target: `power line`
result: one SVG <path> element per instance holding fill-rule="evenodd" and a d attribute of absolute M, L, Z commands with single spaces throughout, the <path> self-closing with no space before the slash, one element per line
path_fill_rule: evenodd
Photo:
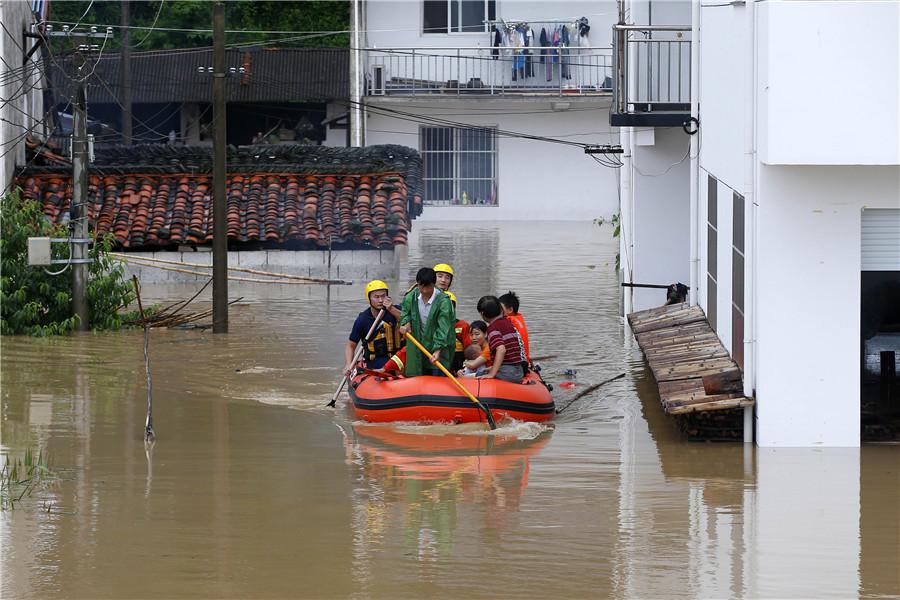
<path fill-rule="evenodd" d="M 142 45 L 149 37 L 152 34 L 160 16 L 165 0 L 160 0 L 160 4 L 154 19 L 153 23 L 150 27 L 143 39 L 131 48 L 136 48 Z"/>

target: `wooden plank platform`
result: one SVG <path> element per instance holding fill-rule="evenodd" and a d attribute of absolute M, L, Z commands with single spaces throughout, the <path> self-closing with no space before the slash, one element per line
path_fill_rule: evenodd
<path fill-rule="evenodd" d="M 701 307 L 682 303 L 631 313 L 627 318 L 637 341 L 644 353 L 659 387 L 661 401 L 666 414 L 683 415 L 700 412 L 725 410 L 751 406 L 755 401 L 736 391 L 740 370 L 709 325 Z M 724 377 L 732 384 L 717 393 L 708 393 L 704 383 L 705 376 L 710 387 L 710 378 Z"/>

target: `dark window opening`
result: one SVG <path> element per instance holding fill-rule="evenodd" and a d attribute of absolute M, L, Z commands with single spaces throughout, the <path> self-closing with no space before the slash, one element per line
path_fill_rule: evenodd
<path fill-rule="evenodd" d="M 861 276 L 861 435 L 862 441 L 900 441 L 900 380 L 897 375 L 900 370 L 900 271 L 862 271 Z"/>
<path fill-rule="evenodd" d="M 488 31 L 489 27 L 486 22 L 496 18 L 496 0 L 423 0 L 423 33 L 430 34 L 465 33 L 475 33 Z"/>

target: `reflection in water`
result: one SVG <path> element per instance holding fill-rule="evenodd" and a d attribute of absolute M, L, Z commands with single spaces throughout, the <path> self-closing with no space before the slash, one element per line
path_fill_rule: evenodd
<path fill-rule="evenodd" d="M 493 435 L 464 427 L 410 427 L 354 424 L 348 411 L 327 409 L 351 321 L 360 308 L 359 285 L 323 288 L 251 287 L 231 290 L 247 300 L 233 307 L 230 335 L 192 331 L 154 331 L 151 341 L 157 444 L 149 454 L 142 443 L 145 402 L 141 332 L 93 334 L 54 339 L 3 338 L 0 360 L 0 453 L 20 456 L 27 447 L 44 447 L 63 476 L 58 486 L 39 492 L 32 506 L 0 514 L 0 598 L 336 597 L 612 597 L 627 598 L 762 597 L 898 597 L 898 456 L 896 447 L 765 451 L 736 444 L 687 444 L 661 410 L 652 379 L 621 323 L 618 282 L 611 264 L 619 245 L 591 224 L 496 225 L 418 225 L 411 243 L 408 271 L 447 260 L 458 269 L 455 285 L 463 318 L 472 319 L 479 295 L 513 289 L 520 295 L 536 355 L 556 355 L 543 365 L 545 378 L 558 384 L 568 369 L 578 369 L 574 387 L 553 392 L 560 407 L 585 388 L 624 371 L 629 375 L 578 401 L 547 430 L 530 424 L 502 428 Z M 183 286 L 145 286 L 150 301 L 187 297 Z"/>
<path fill-rule="evenodd" d="M 551 428 L 534 423 L 502 423 L 497 431 L 486 433 L 481 424 L 417 426 L 371 424 L 356 422 L 345 439 L 348 461 L 359 473 L 353 501 L 354 555 L 353 574 L 362 592 L 371 593 L 372 560 L 384 549 L 386 535 L 397 538 L 405 556 L 421 563 L 433 563 L 453 557 L 460 507 L 465 504 L 478 504 L 483 529 L 501 536 L 509 516 L 519 511 L 522 497 L 528 484 L 529 462 L 550 440 Z"/>

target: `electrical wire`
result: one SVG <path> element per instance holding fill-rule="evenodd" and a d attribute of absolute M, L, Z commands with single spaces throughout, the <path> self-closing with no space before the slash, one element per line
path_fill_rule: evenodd
<path fill-rule="evenodd" d="M 97 74 L 96 78 L 107 91 L 115 102 L 123 111 L 128 112 L 126 108 L 122 104 L 111 89 L 105 79 Z M 156 134 L 161 138 L 168 138 L 168 133 L 161 133 L 142 120 L 132 114 L 132 118 L 145 128 L 148 131 Z"/>
<path fill-rule="evenodd" d="M 305 31 L 289 30 L 224 30 L 228 34 L 301 34 L 324 33 L 333 35 L 354 33 L 351 29 L 330 31 L 314 30 Z M 361 29 L 359 33 L 386 33 L 415 32 L 422 33 L 422 27 L 409 28 L 373 29 Z M 189 33 L 213 33 L 212 29 L 177 28 L 171 27 L 155 27 L 157 31 Z M 131 25 L 127 26 L 108 24 L 91 23 L 84 26 L 108 27 L 146 30 L 155 28 L 145 26 Z M 538 24 L 562 20 L 575 22 L 580 17 L 573 17 L 569 19 L 530 19 L 529 22 Z M 72 25 L 72 21 L 49 20 L 45 23 L 64 25 Z M 604 13 L 589 13 L 579 16 L 606 16 L 612 13 L 602 12 Z M 488 34 L 490 31 L 478 32 Z"/>
<path fill-rule="evenodd" d="M 92 7 L 94 3 L 94 0 L 91 0 L 89 4 L 86 9 L 82 15 L 78 20 L 70 29 L 74 29 L 78 27 L 81 23 L 81 22 L 87 14 Z"/>
<path fill-rule="evenodd" d="M 11 179 L 0 195 L 5 196 L 16 184 L 17 180 L 42 152 L 50 142 L 51 136 L 46 136 L 46 138 L 38 149 L 34 153 L 31 159 L 27 161 Z M 43 122 L 46 124 L 46 120 L 55 108 L 51 108 L 44 116 Z M 69 101 L 64 109 L 65 110 L 71 106 L 71 101 Z"/>
<path fill-rule="evenodd" d="M 160 16 L 165 0 L 160 0 L 160 4 L 152 24 L 143 39 L 136 44 L 131 47 L 136 48 L 142 45 L 150 36 L 152 34 Z"/>

